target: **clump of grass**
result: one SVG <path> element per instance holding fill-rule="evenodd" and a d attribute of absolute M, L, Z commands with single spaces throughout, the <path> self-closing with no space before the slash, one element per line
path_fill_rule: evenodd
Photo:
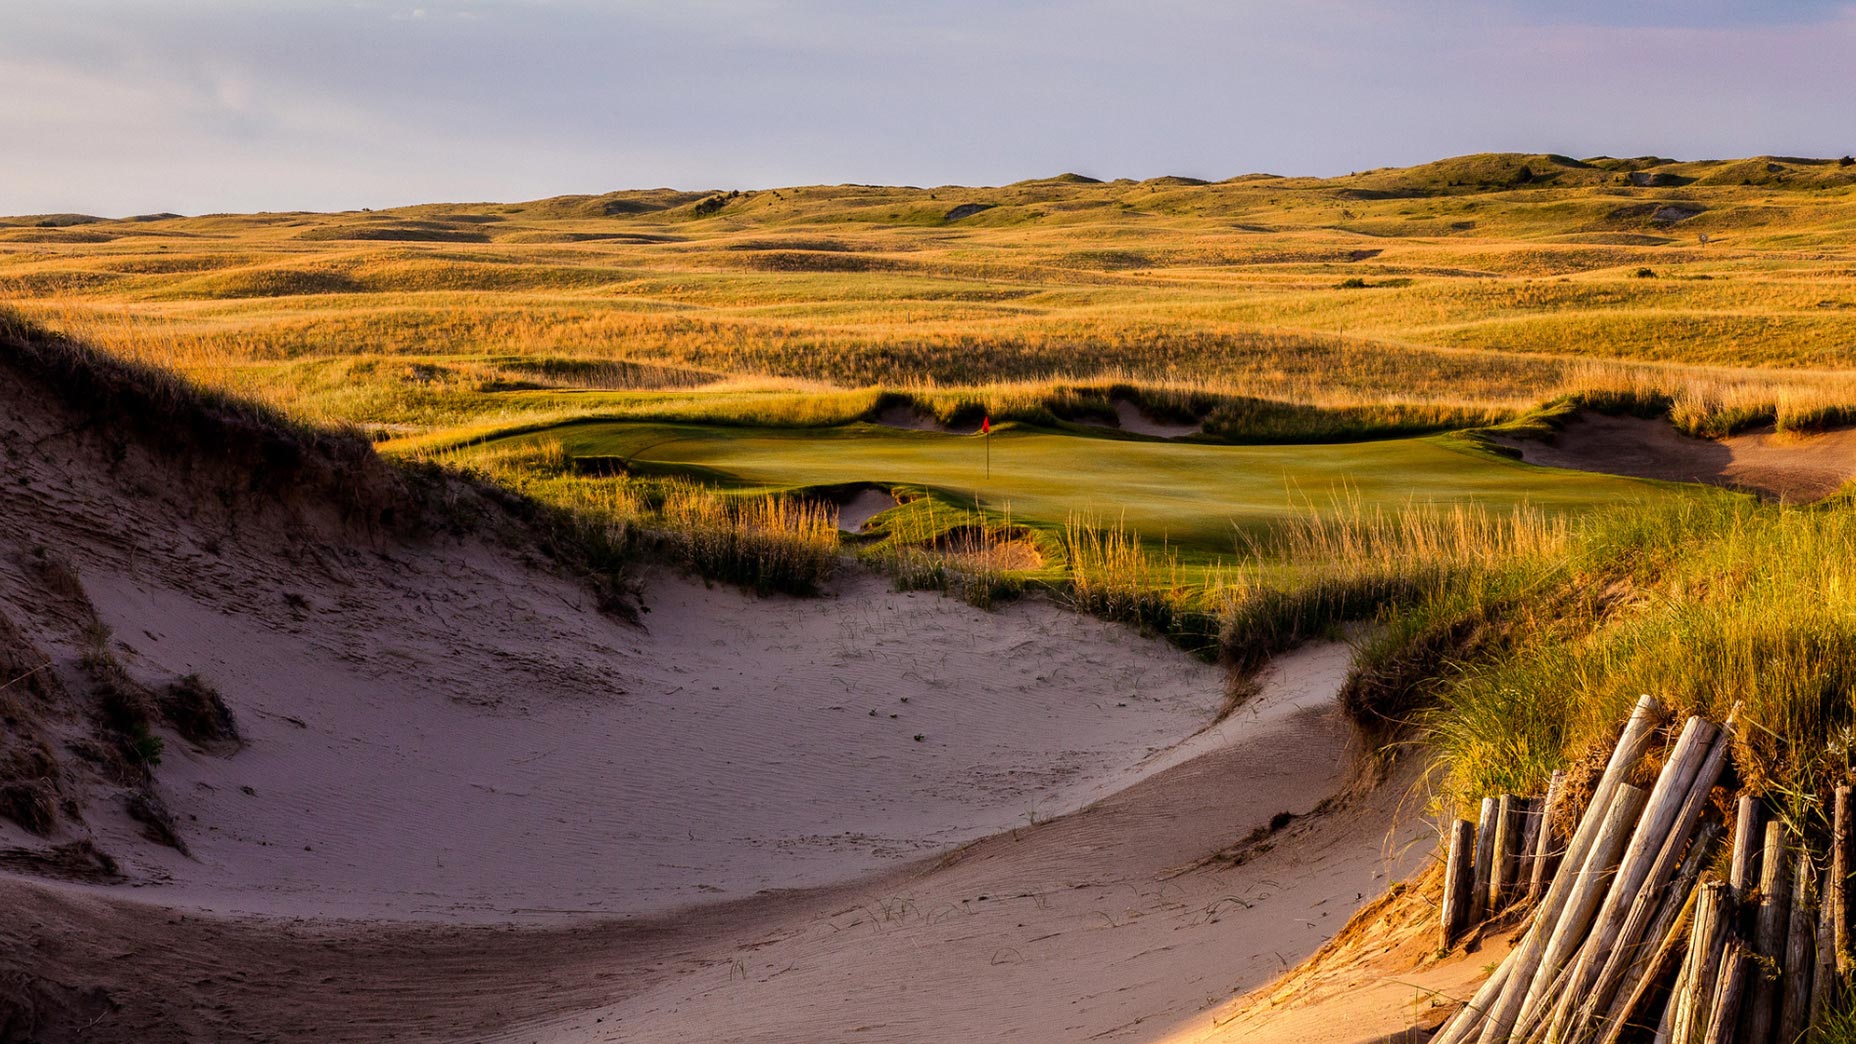
<path fill-rule="evenodd" d="M 663 535 L 699 573 L 764 592 L 813 593 L 831 576 L 840 552 L 835 506 L 788 496 L 731 496 L 689 481 L 675 480 L 664 483 L 656 515 Z"/>
<path fill-rule="evenodd" d="M 1219 626 L 1218 613 L 1209 605 L 1207 591 L 1217 592 L 1221 586 L 1215 578 L 1209 585 L 1197 586 L 1185 582 L 1178 558 L 1169 548 L 1150 549 L 1137 533 L 1120 521 L 1108 525 L 1090 514 L 1072 514 L 1066 521 L 1062 538 L 1068 570 L 1067 598 L 1077 609 L 1160 634 L 1193 651 L 1208 653 L 1215 650 Z"/>
<path fill-rule="evenodd" d="M 165 742 L 151 731 L 156 711 L 152 694 L 124 670 L 110 648 L 111 634 L 106 626 L 94 621 L 85 632 L 86 646 L 80 662 L 93 681 L 103 723 L 115 738 L 117 751 L 131 771 L 144 778 L 161 763 Z"/>
<path fill-rule="evenodd" d="M 1309 638 L 1331 633 L 1344 622 L 1373 618 L 1389 609 L 1442 598 L 1459 589 L 1476 589 L 1498 571 L 1530 572 L 1563 556 L 1571 539 L 1570 521 L 1526 506 L 1503 512 L 1472 503 L 1441 507 L 1413 504 L 1392 512 L 1352 496 L 1337 498 L 1325 511 L 1308 505 L 1303 513 L 1265 533 L 1239 535 L 1244 564 L 1227 577 L 1222 595 L 1222 642 L 1228 656 L 1241 665 L 1254 665 Z"/>
<path fill-rule="evenodd" d="M 463 470 L 536 499 L 559 513 L 558 525 L 570 530 L 577 543 L 601 550 L 616 575 L 629 573 L 634 559 L 646 549 L 664 553 L 705 578 L 734 583 L 764 593 L 813 594 L 829 579 L 841 554 L 835 505 L 799 497 L 732 493 L 682 478 L 587 477 L 578 474 L 559 440 L 539 439 L 459 448 L 421 456 L 428 463 Z"/>
<path fill-rule="evenodd" d="M 924 500 L 914 510 L 900 513 L 891 523 L 873 558 L 878 567 L 891 576 L 898 590 L 936 590 L 957 597 L 978 608 L 990 608 L 1021 595 L 1025 589 L 1025 574 L 1044 565 L 1032 534 L 1012 524 L 1009 509 L 996 518 L 979 511 L 954 511 Z"/>
<path fill-rule="evenodd" d="M 1553 768 L 1570 766 L 1608 741 L 1638 693 L 1650 692 L 1679 715 L 1698 713 L 1719 720 L 1739 703 L 1741 728 L 1734 759 L 1744 785 L 1779 802 L 1800 823 L 1819 814 L 1829 789 L 1852 771 L 1849 737 L 1856 731 L 1856 522 L 1846 498 L 1802 509 L 1711 494 L 1626 505 L 1570 521 L 1525 510 L 1503 515 L 1473 508 L 1309 514 L 1260 539 L 1228 595 L 1227 640 L 1238 660 L 1283 648 L 1344 620 L 1375 620 L 1342 694 L 1351 712 L 1383 734 L 1416 730 L 1446 764 L 1443 799 L 1465 803 L 1488 792 L 1536 790 Z"/>

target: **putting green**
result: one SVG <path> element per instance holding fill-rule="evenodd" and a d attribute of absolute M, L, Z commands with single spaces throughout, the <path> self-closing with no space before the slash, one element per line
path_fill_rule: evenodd
<path fill-rule="evenodd" d="M 980 437 L 900 430 L 863 424 L 824 429 L 772 429 L 629 422 L 586 422 L 515 437 L 508 441 L 558 439 L 572 456 L 618 456 L 640 469 L 695 472 L 731 484 L 768 490 L 859 482 L 929 488 L 959 503 L 977 501 L 989 509 L 1009 509 L 1016 521 L 1060 526 L 1072 512 L 1091 512 L 1107 520 L 1122 519 L 1148 539 L 1164 538 L 1187 554 L 1228 555 L 1233 549 L 1233 527 L 1252 528 L 1350 496 L 1388 507 L 1476 502 L 1498 508 L 1524 503 L 1549 511 L 1580 511 L 1612 503 L 1679 494 L 1669 485 L 1526 465 L 1474 450 L 1449 436 L 1341 444 L 1232 446 L 1100 438 L 1020 428 L 995 431 L 991 438 L 991 473 L 985 473 L 985 443 Z"/>

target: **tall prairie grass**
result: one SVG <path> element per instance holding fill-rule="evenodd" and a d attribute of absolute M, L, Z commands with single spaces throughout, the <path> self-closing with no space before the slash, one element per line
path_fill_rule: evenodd
<path fill-rule="evenodd" d="M 881 541 L 867 557 L 892 578 L 899 590 L 940 590 L 980 608 L 990 608 L 1024 593 L 1027 575 L 1042 571 L 1046 564 L 1035 532 L 1013 525 L 1009 506 L 997 513 L 946 507 L 926 497 L 893 514 Z"/>
<path fill-rule="evenodd" d="M 1812 507 L 1790 507 L 1712 495 L 1634 504 L 1571 520 L 1527 510 L 1498 514 L 1475 508 L 1311 514 L 1259 539 L 1224 595 L 1227 648 L 1240 660 L 1292 645 L 1344 619 L 1375 622 L 1342 696 L 1358 719 L 1387 733 L 1414 730 L 1426 738 L 1445 764 L 1444 801 L 1465 803 L 1490 792 L 1536 792 L 1553 769 L 1573 765 L 1607 742 L 1639 693 L 1650 692 L 1678 714 L 1699 713 L 1719 720 L 1738 704 L 1741 723 L 1735 761 L 1745 786 L 1774 798 L 1801 827 L 1810 825 L 1831 785 L 1849 777 L 1856 716 L 1856 514 L 1847 498 Z"/>
<path fill-rule="evenodd" d="M 481 448 L 457 449 L 418 455 L 417 460 L 468 471 L 562 510 L 585 533 L 612 547 L 665 554 L 703 577 L 732 583 L 764 593 L 814 594 L 835 570 L 841 556 L 836 507 L 828 503 L 791 496 L 733 494 L 681 478 L 592 477 L 575 474 L 559 441 L 543 439 Z"/>

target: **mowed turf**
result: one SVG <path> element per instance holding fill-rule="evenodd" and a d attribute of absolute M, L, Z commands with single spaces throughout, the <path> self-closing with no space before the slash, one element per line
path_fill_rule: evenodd
<path fill-rule="evenodd" d="M 861 482 L 935 490 L 956 503 L 978 503 L 989 511 L 1009 510 L 1015 521 L 1056 527 L 1077 511 L 1138 530 L 1147 541 L 1165 540 L 1190 558 L 1232 554 L 1236 528 L 1259 529 L 1284 518 L 1351 498 L 1390 509 L 1472 502 L 1499 508 L 1526 503 L 1546 511 L 1574 511 L 1677 494 L 1671 486 L 1587 473 L 1533 467 L 1479 452 L 1448 436 L 1359 443 L 1280 446 L 1227 446 L 1101 438 L 1021 428 L 996 430 L 991 437 L 991 473 L 986 476 L 986 446 L 979 436 L 906 431 L 865 424 L 802 430 L 595 421 L 564 426 L 502 442 L 557 439 L 570 456 L 620 456 L 640 471 L 690 471 L 708 479 L 756 489 L 784 489 Z"/>

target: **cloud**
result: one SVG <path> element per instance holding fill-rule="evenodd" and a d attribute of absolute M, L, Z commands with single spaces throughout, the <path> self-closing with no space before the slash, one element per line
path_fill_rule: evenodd
<path fill-rule="evenodd" d="M 1189 0 L 952 0 L 937 4 L 840 0 L 420 0 L 416 2 L 70 0 L 0 9 L 0 138 L 34 161 L 0 167 L 0 212 L 328 208 L 440 199 L 514 198 L 642 185 L 724 187 L 819 182 L 999 182 L 1075 168 L 1104 177 L 1183 173 L 1213 178 L 1253 170 L 1321 174 L 1489 149 L 1682 156 L 1844 152 L 1855 146 L 1843 108 L 1855 85 L 1856 15 L 1844 4 L 1604 3 L 1318 0 L 1290 5 Z"/>

